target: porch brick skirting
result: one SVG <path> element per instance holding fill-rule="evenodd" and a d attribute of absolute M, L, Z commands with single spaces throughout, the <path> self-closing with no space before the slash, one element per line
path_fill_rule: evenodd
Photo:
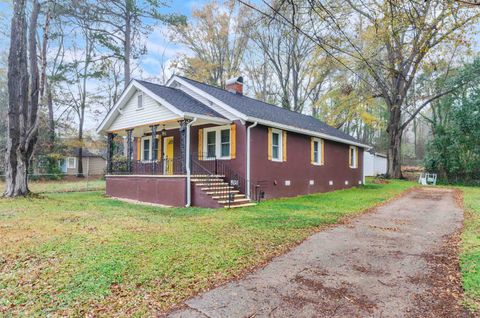
<path fill-rule="evenodd" d="M 186 203 L 186 193 L 187 175 L 106 175 L 106 195 L 111 197 L 128 199 L 137 201 L 177 207 L 184 207 Z M 207 195 L 192 183 L 191 186 L 191 206 L 209 208 L 217 208 L 222 207 L 218 202 Z"/>
<path fill-rule="evenodd" d="M 167 176 L 161 175 L 156 176 L 128 175 L 124 176 L 106 176 L 106 195 L 113 197 L 122 198 L 145 202 L 180 207 L 185 206 L 186 200 L 186 176 L 182 175 L 171 175 Z"/>

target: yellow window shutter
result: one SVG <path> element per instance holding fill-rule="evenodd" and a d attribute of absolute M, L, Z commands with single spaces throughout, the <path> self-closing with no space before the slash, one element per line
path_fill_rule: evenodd
<path fill-rule="evenodd" d="M 351 155 L 352 149 L 352 148 L 350 145 L 348 154 L 349 160 L 349 166 L 352 167 L 352 159 L 351 161 L 352 157 Z"/>
<path fill-rule="evenodd" d="M 325 140 L 321 139 L 321 165 L 324 165 L 325 152 L 324 141 Z"/>
<path fill-rule="evenodd" d="M 230 131 L 230 155 L 231 159 L 235 159 L 236 157 L 236 126 L 235 124 L 231 124 Z"/>
<path fill-rule="evenodd" d="M 282 134 L 283 135 L 282 140 L 282 158 L 283 161 L 287 161 L 287 132 L 285 131 L 283 131 Z"/>
<path fill-rule="evenodd" d="M 157 136 L 157 160 L 161 160 L 163 159 L 162 156 L 162 139 L 160 135 L 158 138 Z"/>
<path fill-rule="evenodd" d="M 311 143 L 311 164 L 314 164 L 314 140 L 311 136 L 311 141 L 310 139 Z"/>
<path fill-rule="evenodd" d="M 137 138 L 137 160 L 141 160 L 141 138 L 139 138 L 141 137 Z"/>
<path fill-rule="evenodd" d="M 272 128 L 268 128 L 268 160 L 272 160 Z"/>
<path fill-rule="evenodd" d="M 203 160 L 203 128 L 200 128 L 198 131 L 198 160 Z"/>

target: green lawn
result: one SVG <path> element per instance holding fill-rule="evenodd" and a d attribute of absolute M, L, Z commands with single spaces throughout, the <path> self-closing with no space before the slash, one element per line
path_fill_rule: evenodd
<path fill-rule="evenodd" d="M 402 181 L 393 181 L 389 184 L 369 184 L 364 187 L 287 199 L 272 200 L 251 208 L 231 210 L 190 209 L 176 208 L 167 209 L 130 204 L 106 198 L 102 192 L 47 193 L 43 197 L 11 200 L 0 199 L 0 235 L 2 242 L 0 253 L 0 316 L 84 316 L 89 312 L 102 316 L 143 316 L 167 309 L 195 293 L 258 265 L 302 240 L 320 227 L 337 222 L 343 217 L 352 215 L 395 196 L 415 184 Z"/>
<path fill-rule="evenodd" d="M 66 180 L 64 181 L 33 181 L 29 182 L 29 188 L 32 192 L 37 193 L 71 192 L 88 191 L 97 191 L 105 189 L 105 180 L 93 179 L 86 178 L 82 179 L 78 179 L 73 181 Z M 5 188 L 5 183 L 0 181 L 0 194 Z"/>
<path fill-rule="evenodd" d="M 480 187 L 464 187 L 460 189 L 464 192 L 465 215 L 464 230 L 462 236 L 462 242 L 460 259 L 462 274 L 463 284 L 465 292 L 467 304 L 474 309 L 479 310 L 480 308 Z"/>

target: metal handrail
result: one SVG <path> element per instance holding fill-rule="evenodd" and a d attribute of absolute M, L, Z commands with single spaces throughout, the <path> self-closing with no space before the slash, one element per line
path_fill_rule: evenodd
<path fill-rule="evenodd" d="M 234 201 L 234 195 L 237 190 L 244 193 L 247 193 L 247 188 L 250 187 L 250 199 L 253 197 L 255 201 L 260 201 L 263 195 L 261 195 L 261 182 L 247 182 L 245 177 L 230 167 L 230 160 L 220 159 L 213 157 L 207 157 L 207 153 L 201 153 L 200 158 L 209 158 L 204 160 L 199 159 L 198 153 L 193 153 L 191 160 L 192 166 L 191 171 L 199 171 L 197 169 L 210 176 L 218 175 L 222 175 L 224 180 L 226 181 L 226 185 L 220 186 L 216 189 L 219 193 L 221 197 L 227 197 L 227 201 L 229 208 L 232 201 Z"/>

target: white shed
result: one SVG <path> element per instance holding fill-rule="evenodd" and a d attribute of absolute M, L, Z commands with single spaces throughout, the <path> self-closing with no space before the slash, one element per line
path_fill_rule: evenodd
<path fill-rule="evenodd" d="M 386 174 L 387 172 L 387 156 L 383 154 L 375 153 L 371 153 L 367 151 L 364 151 L 364 158 L 363 162 L 364 166 L 364 172 L 365 176 L 376 176 L 380 174 Z"/>

